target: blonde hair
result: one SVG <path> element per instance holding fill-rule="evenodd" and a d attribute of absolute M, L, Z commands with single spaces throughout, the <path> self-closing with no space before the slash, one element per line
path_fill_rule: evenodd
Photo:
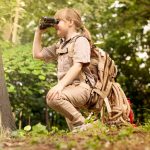
<path fill-rule="evenodd" d="M 91 35 L 87 28 L 85 27 L 81 19 L 80 13 L 76 10 L 72 8 L 64 8 L 59 10 L 55 13 L 54 17 L 57 19 L 65 19 L 71 21 L 69 20 L 73 20 L 76 27 L 76 30 L 81 32 L 82 35 L 86 37 L 90 42 L 91 40 Z"/>

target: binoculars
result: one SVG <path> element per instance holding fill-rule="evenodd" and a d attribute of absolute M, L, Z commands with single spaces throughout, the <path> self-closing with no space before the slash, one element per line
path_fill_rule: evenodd
<path fill-rule="evenodd" d="M 53 27 L 55 25 L 59 23 L 59 20 L 56 19 L 51 17 L 42 17 L 40 20 L 39 29 L 41 30 L 45 29 L 49 27 Z"/>

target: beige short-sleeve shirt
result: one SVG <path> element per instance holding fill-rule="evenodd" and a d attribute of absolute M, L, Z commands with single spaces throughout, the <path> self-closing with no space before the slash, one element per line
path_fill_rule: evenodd
<path fill-rule="evenodd" d="M 58 48 L 58 44 L 53 44 L 53 45 L 48 47 L 44 47 L 42 50 L 42 54 L 44 58 L 45 63 L 46 62 L 48 62 L 52 60 L 57 60 L 56 48 L 57 49 Z"/>
<path fill-rule="evenodd" d="M 58 80 L 60 80 L 64 77 L 67 72 L 72 66 L 75 63 L 80 62 L 78 63 L 83 63 L 85 66 L 89 64 L 90 62 L 90 45 L 88 40 L 84 37 L 78 37 L 75 42 L 73 49 L 74 50 L 71 50 L 70 45 L 71 45 L 69 41 L 64 47 L 62 47 L 64 43 L 63 41 L 58 47 L 58 44 L 56 44 L 52 46 L 43 48 L 43 50 L 42 50 L 45 61 L 53 60 L 57 60 L 57 74 Z M 78 78 L 77 80 L 79 80 Z"/>
<path fill-rule="evenodd" d="M 83 63 L 85 64 L 90 63 L 90 54 L 91 54 L 89 41 L 84 37 L 80 37 L 76 40 L 74 48 L 74 58 L 73 56 L 74 63 L 77 62 Z"/>

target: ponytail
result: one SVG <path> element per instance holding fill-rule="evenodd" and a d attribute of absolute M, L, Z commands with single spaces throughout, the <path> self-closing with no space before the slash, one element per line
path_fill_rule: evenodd
<path fill-rule="evenodd" d="M 91 35 L 88 29 L 83 25 L 81 28 L 81 34 L 86 37 L 89 41 L 91 44 L 92 42 L 92 40 Z"/>

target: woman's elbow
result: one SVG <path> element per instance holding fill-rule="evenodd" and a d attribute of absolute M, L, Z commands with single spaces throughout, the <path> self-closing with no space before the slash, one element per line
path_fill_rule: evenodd
<path fill-rule="evenodd" d="M 33 58 L 36 59 L 43 59 L 43 57 L 42 53 L 36 53 L 38 54 L 33 53 Z"/>
<path fill-rule="evenodd" d="M 83 64 L 81 63 L 76 63 L 74 66 L 76 70 L 81 71 L 83 66 Z"/>

